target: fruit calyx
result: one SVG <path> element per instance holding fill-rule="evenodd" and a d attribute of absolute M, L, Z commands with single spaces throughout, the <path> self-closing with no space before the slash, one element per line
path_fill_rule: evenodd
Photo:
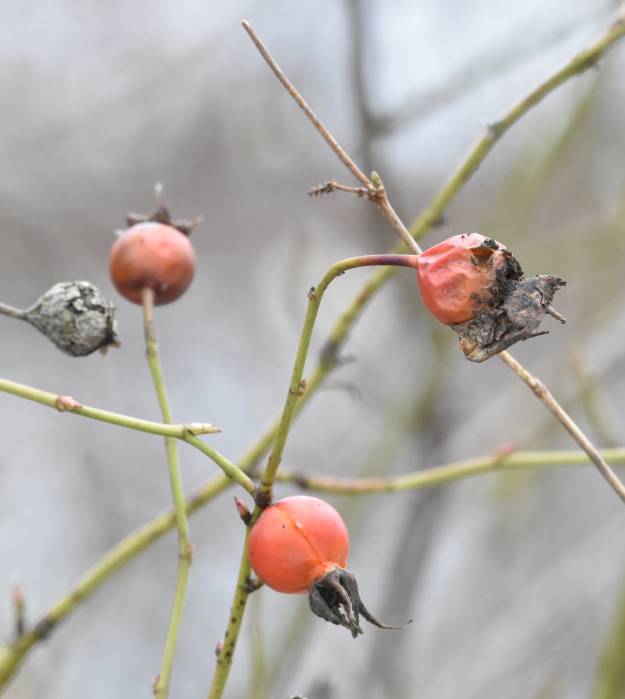
<path fill-rule="evenodd" d="M 400 627 L 386 625 L 378 621 L 368 610 L 360 598 L 356 578 L 349 572 L 337 566 L 321 577 L 316 579 L 310 587 L 309 598 L 310 609 L 314 614 L 331 623 L 342 626 L 350 630 L 353 638 L 363 633 L 360 623 L 360 616 L 364 617 L 369 623 L 383 629 L 400 629 Z"/>
<path fill-rule="evenodd" d="M 126 216 L 126 223 L 129 228 L 139 223 L 151 222 L 160 223 L 170 226 L 174 228 L 188 237 L 191 233 L 202 221 L 202 216 L 197 216 L 192 219 L 172 219 L 171 213 L 168 207 L 163 204 L 159 204 L 153 213 L 148 215 L 147 214 L 129 213 Z"/>
<path fill-rule="evenodd" d="M 476 299 L 476 311 L 473 318 L 450 326 L 459 336 L 461 348 L 467 359 L 476 362 L 482 362 L 518 342 L 549 333 L 538 329 L 546 314 L 555 315 L 550 305 L 557 290 L 567 283 L 555 275 L 540 275 L 526 278 L 520 265 L 510 252 L 491 239 L 487 239 L 479 246 L 470 250 L 479 265 L 488 264 L 496 250 L 503 251 L 503 261 L 494 268 L 494 279 L 489 290 L 487 299 Z"/>

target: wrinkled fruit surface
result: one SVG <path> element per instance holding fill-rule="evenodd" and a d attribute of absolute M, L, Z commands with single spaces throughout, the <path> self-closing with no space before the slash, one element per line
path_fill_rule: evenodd
<path fill-rule="evenodd" d="M 104 297 L 97 287 L 87 281 L 58 282 L 42 296 L 25 314 L 25 320 L 45 335 L 62 351 L 74 357 L 86 356 L 97 350 L 105 351 L 112 347 L 119 346 L 114 305 Z"/>
<path fill-rule="evenodd" d="M 455 235 L 425 251 L 417 260 L 417 273 L 421 295 L 426 306 L 438 321 L 450 326 L 459 336 L 461 349 L 469 360 L 480 362 L 506 349 L 518 341 L 546 333 L 537 331 L 549 308 L 555 292 L 566 283 L 558 277 L 547 275 L 525 278 L 520 265 L 514 257 L 501 243 L 477 233 Z"/>
<path fill-rule="evenodd" d="M 347 529 L 339 513 L 323 500 L 308 496 L 293 496 L 279 501 L 265 509 L 253 527 L 249 539 L 248 551 L 252 568 L 260 580 L 277 591 L 287 593 L 302 593 L 308 591 L 310 608 L 318 616 L 325 620 L 350 630 L 354 638 L 363 632 L 359 623 L 361 615 L 371 623 L 381 628 L 392 628 L 377 621 L 369 612 L 360 598 L 356 580 L 352 574 L 345 570 L 349 549 L 349 539 Z"/>
<path fill-rule="evenodd" d="M 158 222 L 146 221 L 131 226 L 120 236 L 111 249 L 109 264 L 111 278 L 118 292 L 127 299 L 136 304 L 142 304 L 142 288 L 153 288 L 156 306 L 169 303 L 180 297 L 190 285 L 194 275 L 195 259 L 193 248 L 187 236 L 172 226 Z"/>

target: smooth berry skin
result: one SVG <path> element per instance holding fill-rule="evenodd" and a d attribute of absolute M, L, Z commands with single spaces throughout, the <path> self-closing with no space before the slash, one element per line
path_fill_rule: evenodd
<path fill-rule="evenodd" d="M 467 233 L 453 236 L 426 250 L 417 259 L 417 274 L 420 291 L 424 303 L 433 316 L 442 323 L 448 325 L 462 323 L 473 318 L 480 309 L 487 306 L 492 297 L 491 289 L 496 280 L 496 270 L 505 260 L 505 247 L 497 242 L 498 249 L 490 252 L 490 248 L 484 248 L 483 244 L 491 239 L 477 233 Z"/>
<path fill-rule="evenodd" d="M 250 534 L 248 550 L 251 565 L 258 578 L 274 590 L 284 593 L 303 593 L 309 590 L 313 582 L 335 568 L 346 568 L 349 550 L 349 535 L 345 524 L 339 513 L 329 504 L 318 498 L 307 496 L 292 496 L 279 501 L 264 510 L 254 525 Z"/>
<path fill-rule="evenodd" d="M 195 264 L 195 256 L 192 245 L 186 235 L 171 226 L 156 222 L 143 222 L 131 226 L 117 239 L 111 250 L 109 260 L 110 276 L 117 291 L 126 299 L 136 304 L 142 305 L 142 289 L 153 288 L 156 306 L 166 304 L 179 298 L 186 290 L 193 279 Z"/>

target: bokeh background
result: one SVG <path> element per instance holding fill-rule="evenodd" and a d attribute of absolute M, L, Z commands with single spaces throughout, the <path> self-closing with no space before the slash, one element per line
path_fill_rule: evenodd
<path fill-rule="evenodd" d="M 249 18 L 289 75 L 364 170 L 380 171 L 400 216 L 412 221 L 489 121 L 609 26 L 618 4 L 600 0 L 527 0 L 523 3 L 460 0 L 293 2 L 238 0 L 229 3 L 5 0 L 0 6 L 0 242 L 0 300 L 25 308 L 57 280 L 90 279 L 117 303 L 123 346 L 107 355 L 77 360 L 64 356 L 28 326 L 0 316 L 0 369 L 2 376 L 123 413 L 159 419 L 144 356 L 140 310 L 117 296 L 107 276 L 107 254 L 125 212 L 151 209 L 153 183 L 162 181 L 175 214 L 205 216 L 193 239 L 198 257 L 197 277 L 184 299 L 158 310 L 157 323 L 173 412 L 178 421 L 213 421 L 224 429 L 209 441 L 234 460 L 267 428 L 281 406 L 306 305 L 306 292 L 337 258 L 389 249 L 394 235 L 368 204 L 345 194 L 310 200 L 305 191 L 326 178 L 353 182 L 270 73 L 239 25 Z M 580 698 L 591 696 L 597 660 L 611 628 L 625 580 L 622 505 L 594 470 L 582 467 L 484 476 L 427 492 L 329 499 L 341 510 L 352 531 L 351 565 L 369 609 L 390 623 L 415 620 L 400 633 L 367 628 L 359 640 L 310 616 L 304 599 L 263 590 L 252 598 L 226 695 L 259 699 L 303 694 L 311 699 L 418 697 L 422 699 Z M 619 46 L 593 70 L 560 88 L 504 137 L 425 242 L 430 245 L 452 233 L 479 229 L 507 243 L 530 273 L 554 273 L 569 280 L 556 305 L 570 319 L 566 327 L 547 320 L 551 334 L 515 348 L 515 354 L 553 389 L 598 444 L 624 444 L 625 90 L 625 46 Z M 344 352 L 352 359 L 333 373 L 294 426 L 283 463 L 293 469 L 342 475 L 396 474 L 495 451 L 510 442 L 523 449 L 571 447 L 570 439 L 503 363 L 469 364 L 456 349 L 455 337 L 424 314 L 411 273 L 403 269 L 378 295 L 352 333 Z M 11 638 L 11 585 L 23 584 L 29 619 L 35 620 L 120 538 L 170 504 L 162 440 L 57 412 L 0 394 L 0 635 Z M 10 699 L 58 699 L 150 696 L 150 681 L 158 671 L 175 580 L 176 538 L 170 534 L 125 567 L 29 655 L 6 695 Z M 244 535 L 229 491 L 191 518 L 195 556 L 172 684 L 172 698 L 205 697 L 214 667 L 214 648 L 225 627 Z M 369 273 L 358 269 L 337 281 L 326 295 L 313 341 L 311 367 L 330 327 Z M 184 480 L 189 492 L 216 473 L 214 464 L 182 445 Z"/>

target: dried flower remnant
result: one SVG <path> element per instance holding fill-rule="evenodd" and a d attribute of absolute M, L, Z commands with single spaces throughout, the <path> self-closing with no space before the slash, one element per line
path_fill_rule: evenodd
<path fill-rule="evenodd" d="M 519 263 L 503 244 L 477 233 L 470 233 L 453 236 L 427 250 L 417 258 L 417 275 L 423 301 L 433 315 L 441 322 L 451 327 L 459 335 L 461 348 L 469 361 L 481 362 L 506 349 L 519 341 L 545 334 L 539 327 L 546 313 L 564 321 L 550 306 L 557 289 L 565 285 L 565 281 L 554 275 L 525 276 Z"/>

